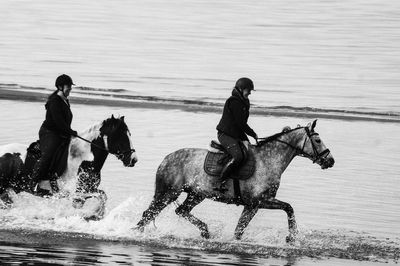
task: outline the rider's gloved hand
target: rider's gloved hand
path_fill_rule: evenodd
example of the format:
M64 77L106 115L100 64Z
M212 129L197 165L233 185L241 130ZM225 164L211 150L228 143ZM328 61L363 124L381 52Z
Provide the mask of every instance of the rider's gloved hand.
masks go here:
M71 134L73 137L77 137L78 135L77 131L74 131L74 129L71 133Z
M256 134L255 133L254 138L255 139L257 146L259 144L258 139L258 135Z

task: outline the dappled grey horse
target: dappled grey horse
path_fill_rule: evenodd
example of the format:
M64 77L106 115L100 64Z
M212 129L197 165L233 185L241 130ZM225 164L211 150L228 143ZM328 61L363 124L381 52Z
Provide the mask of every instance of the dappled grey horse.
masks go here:
M281 176L294 157L298 155L305 157L320 165L322 169L331 168L334 164L334 159L314 129L316 125L316 120L305 127L298 127L294 129L287 129L268 138L261 140L257 146L250 145L249 149L254 155L256 162L254 174L248 180L239 180L240 184L242 197L240 203L244 208L235 231L235 239L241 239L244 230L259 209L283 209L287 214L288 220L289 234L286 240L291 241L295 239L297 228L293 208L289 203L283 202L275 198L280 182ZM187 148L178 150L166 156L156 172L155 195L149 207L143 214L142 218L135 229L143 230L143 227L150 223L166 206L177 199L182 192L187 192L187 198L176 210L177 214L186 219L200 229L202 237L209 238L208 226L189 212L206 198L225 203L236 203L233 181L229 180L226 185L228 190L224 193L212 189L220 184L219 178L208 175L204 170L203 165L208 151L204 149Z

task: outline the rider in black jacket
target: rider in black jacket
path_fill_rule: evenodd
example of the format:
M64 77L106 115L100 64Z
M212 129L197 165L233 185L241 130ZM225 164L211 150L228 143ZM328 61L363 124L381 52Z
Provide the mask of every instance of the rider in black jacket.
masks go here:
M50 180L54 179L54 173L50 173L50 165L57 149L64 141L68 141L73 136L77 136L77 132L71 129L71 123L73 117L68 99L73 83L72 79L68 75L62 74L56 80L55 85L57 90L50 95L45 105L46 109L46 116L39 131L39 139L40 143L41 157L35 166L35 170L33 174L33 181L38 184L36 192L40 195L51 195L53 191L59 189L54 186L54 182L50 186Z
M221 173L221 187L216 189L222 191L224 190L223 186L234 170L238 168L246 157L245 150L241 149L240 141L248 141L247 135L252 136L257 142L258 136L254 131L247 123L249 115L250 103L248 97L254 89L253 82L248 78L240 78L236 83L231 96L225 103L222 117L216 128L218 131L218 139L222 145L232 157L230 161L225 165Z

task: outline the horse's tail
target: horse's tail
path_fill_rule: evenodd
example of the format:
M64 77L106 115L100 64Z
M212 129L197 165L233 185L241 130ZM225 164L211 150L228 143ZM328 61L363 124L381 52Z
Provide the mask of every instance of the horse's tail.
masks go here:
M165 170L166 170L164 161L158 168L156 175L155 188L155 196L158 195L160 195L173 191L174 189L172 185L171 183L170 185L170 179L167 174Z
M149 223L154 220L157 215L169 204L174 201L179 197L180 192L173 183L173 177L169 176L168 171L168 155L160 165L158 169L156 174L155 191L154 197L147 210L143 212L142 219L137 223L137 228L142 228Z
M160 168L159 168L156 175L155 188L155 194L163 194L167 192L168 192L170 186L169 185L166 179L164 174L160 171Z
M183 182L182 175L179 169L180 167L175 164L179 164L179 160L177 160L176 156L179 155L180 151L177 151L166 156L160 165L157 170L156 176L155 187L155 195L165 194L178 193L182 192L183 188Z

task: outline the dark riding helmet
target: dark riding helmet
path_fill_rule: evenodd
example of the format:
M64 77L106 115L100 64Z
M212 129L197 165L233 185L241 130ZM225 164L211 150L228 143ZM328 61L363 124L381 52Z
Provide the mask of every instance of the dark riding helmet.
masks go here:
M57 88L62 87L65 85L76 85L73 82L71 77L65 74L61 74L63 75L58 76L55 82L55 85Z
M245 77L241 77L243 78L238 79L235 85L235 88L242 90L248 88L246 89L254 90L254 85L251 79Z

